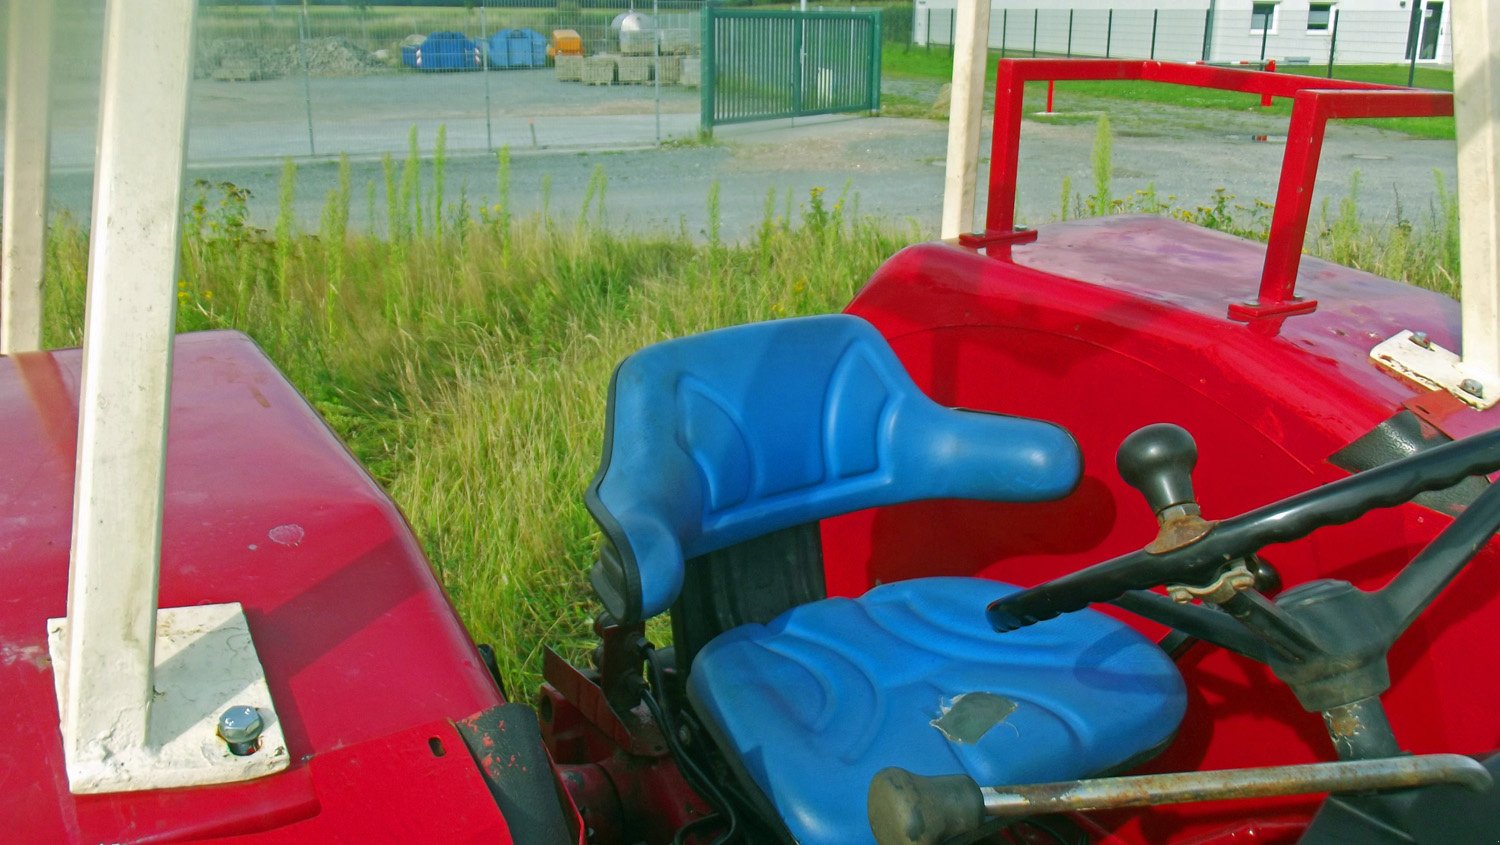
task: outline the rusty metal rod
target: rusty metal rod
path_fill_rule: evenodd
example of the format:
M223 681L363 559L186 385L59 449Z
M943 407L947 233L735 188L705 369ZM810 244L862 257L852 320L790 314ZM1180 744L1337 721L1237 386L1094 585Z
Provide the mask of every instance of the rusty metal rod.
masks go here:
M1458 754L1432 754L1406 757L1244 769L1145 775L1016 786L980 788L986 815L1010 817L1176 803L1253 798L1303 793L1352 792L1453 783L1477 792L1491 787L1492 778L1483 766L1474 759Z

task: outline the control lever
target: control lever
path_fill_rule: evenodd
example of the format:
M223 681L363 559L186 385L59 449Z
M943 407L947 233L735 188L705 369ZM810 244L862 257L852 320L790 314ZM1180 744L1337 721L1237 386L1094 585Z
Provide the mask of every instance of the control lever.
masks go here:
M1473 758L1455 754L1429 754L1399 757L1241 769L1142 775L1011 786L982 787L966 774L925 777L894 767L881 770L873 778L868 794L868 813L877 845L934 845L974 830L989 817L1016 818L1039 815L1205 801L1219 801L1314 793L1352 793L1451 784L1479 793L1489 789L1494 781L1485 767Z
M1146 548L1147 553L1160 554L1187 546L1207 536L1216 523L1204 520L1194 495L1191 474L1198 457L1196 445L1190 434L1179 426L1166 422L1146 426L1134 432L1123 441L1117 453L1117 467L1123 479L1142 494L1158 521L1160 527L1157 537Z

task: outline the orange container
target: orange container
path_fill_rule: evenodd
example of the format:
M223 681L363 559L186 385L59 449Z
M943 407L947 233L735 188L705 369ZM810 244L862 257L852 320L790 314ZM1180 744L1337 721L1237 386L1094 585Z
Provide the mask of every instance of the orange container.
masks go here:
M548 50L550 56L555 57L559 55L576 55L581 57L584 53L582 39L575 30L567 29L553 30L551 43Z

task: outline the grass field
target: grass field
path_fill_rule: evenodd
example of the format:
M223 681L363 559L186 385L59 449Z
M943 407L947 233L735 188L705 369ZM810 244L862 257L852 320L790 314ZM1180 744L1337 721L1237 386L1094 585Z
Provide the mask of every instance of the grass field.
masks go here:
M1258 96L1239 93L1147 82L1111 82L1071 81L1056 84L1056 97L1065 102L1068 97L1081 97L1096 101L1118 100L1153 103L1189 108L1229 111L1261 110ZM882 55L882 72L890 78L951 80L951 58L945 49L913 50L886 49ZM1376 119L1350 121L1425 138L1452 139L1456 136L1452 117ZM1408 70L1405 65L1335 65L1336 78L1405 86ZM1440 68L1418 67L1415 80L1416 86L1451 92L1453 85L1452 70ZM1305 65L1279 67L1278 72L1323 77L1327 68ZM1041 104L1045 95L1045 83L1028 84L1027 103ZM1291 101L1279 97L1266 112L1287 116L1291 113ZM987 84L993 88L999 52L991 51L987 71Z
M597 536L581 505L581 491L598 462L606 381L614 364L631 350L665 337L764 318L839 310L882 260L915 236L850 216L836 195L737 197L735 201L765 203L765 220L752 241L722 244L712 223L706 240L678 231L626 236L610 232L606 175L598 170L585 207L514 220L503 202L483 209L466 208L440 181L417 184L415 168L393 161L384 190L354 197L346 186L332 192L319 232L297 232L286 195L282 219L271 233L244 225L244 195L232 185L205 185L189 215L182 247L177 323L181 331L228 327L245 331L257 341L401 505L476 641L494 643L511 688L525 694L536 687L543 643L582 656L592 614L586 578ZM80 226L64 220L55 224L49 252L46 343L73 346L80 341L87 243ZM347 229L349 205L367 201L385 211L393 237L381 239ZM496 172L505 196L509 166L501 159ZM284 190L296 189L291 170Z
M518 219L508 211L509 161L503 152L495 167L500 203L476 210L450 192L439 153L431 181L420 181L415 159L387 162L385 183L354 196L345 165L316 232L298 232L291 210L297 180L290 163L284 172L280 218L271 233L246 226L244 190L225 184L200 184L186 219L178 296L178 329L236 328L255 338L403 508L475 640L494 644L511 690L525 696L537 683L544 643L576 659L586 653L593 612L586 577L598 536L580 501L598 458L607 377L618 359L652 341L724 325L841 309L882 261L919 234L851 214L855 199L816 189L806 196L721 197L711 189L706 238L675 231L626 236L611 232L607 175L597 169L583 206ZM1374 230L1362 226L1352 201L1324 212L1314 249L1337 260L1444 289L1456 260L1451 201L1430 216ZM1265 235L1265 208L1222 195L1202 208L1175 208L1147 192L1121 198L1110 197L1108 128L1099 134L1094 185L1086 197L1063 185L1061 215L1137 210L1164 213L1253 237ZM81 339L87 239L79 225L65 219L55 223L49 249L46 343L73 346ZM717 208L726 201L764 204L757 234L738 244L720 240ZM388 239L350 230L348 209L358 202L384 216Z

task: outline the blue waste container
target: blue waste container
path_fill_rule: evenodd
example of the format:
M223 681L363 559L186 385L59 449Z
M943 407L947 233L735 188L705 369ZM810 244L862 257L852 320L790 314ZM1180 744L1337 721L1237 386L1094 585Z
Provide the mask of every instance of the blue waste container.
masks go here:
M433 32L418 46L403 46L402 51L402 61L405 66L424 71L444 71L474 69L482 67L484 59L482 45L458 32Z
M489 37L489 59L491 68L523 68L546 67L546 59L547 40L540 32L527 28L501 29Z

